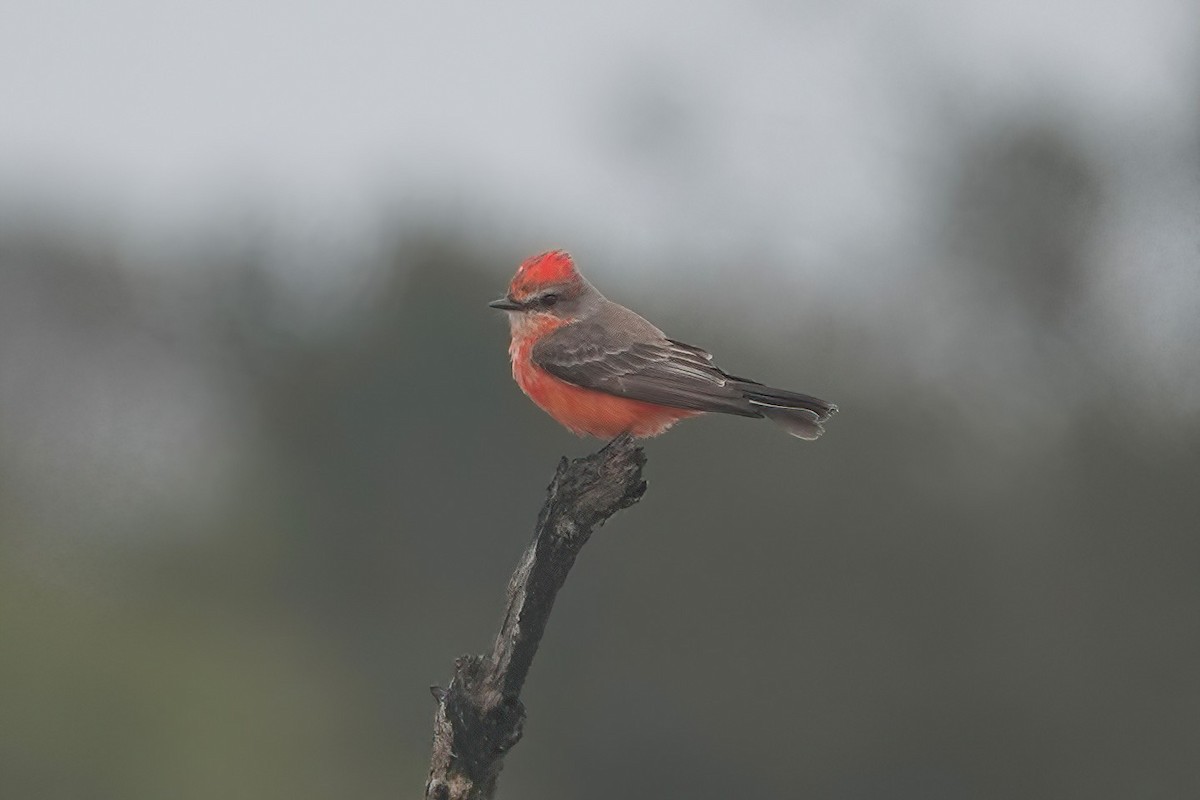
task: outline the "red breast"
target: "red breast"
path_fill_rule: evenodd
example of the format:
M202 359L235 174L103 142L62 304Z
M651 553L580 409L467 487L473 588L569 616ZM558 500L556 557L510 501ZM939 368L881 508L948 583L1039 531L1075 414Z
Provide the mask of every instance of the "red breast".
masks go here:
M600 438L612 438L624 432L641 437L656 436L681 419L696 416L699 412L680 409L629 399L580 387L563 381L536 366L531 359L531 351L539 339L570 321L553 318L543 318L514 331L509 349L514 379L529 398L558 422L580 436L588 435Z

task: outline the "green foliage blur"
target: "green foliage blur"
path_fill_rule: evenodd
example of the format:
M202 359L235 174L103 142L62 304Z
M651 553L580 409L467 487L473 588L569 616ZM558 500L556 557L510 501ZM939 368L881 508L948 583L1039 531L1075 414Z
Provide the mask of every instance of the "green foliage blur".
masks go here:
M1200 504L1200 415L1171 387L1196 363L1168 362L1147 381L1127 353L1096 334L1094 243L1106 189L1103 173L1056 132L1034 127L983 140L947 174L939 260L913 268L886 303L832 305L774 278L790 265L762 253L746 264L688 264L694 283L615 272L577 252L584 270L607 295L640 311L678 337L713 350L727 369L835 400L842 408L819 443L794 441L769 424L730 418L691 420L647 445L649 493L595 536L563 592L526 690L527 735L506 761L502 798L1109 798L1194 796L1200 740ZM455 656L489 647L508 574L525 544L558 456L591 451L531 406L508 377L505 320L488 308L520 258L536 250L466 234L475 221L398 221L395 235L350 291L299 299L272 274L270 254L250 241L171 253L172 270L149 269L103 233L49 222L0 230L0 798L121 800L418 796L426 775L433 706L427 687L447 681ZM682 272L665 255L663 276Z

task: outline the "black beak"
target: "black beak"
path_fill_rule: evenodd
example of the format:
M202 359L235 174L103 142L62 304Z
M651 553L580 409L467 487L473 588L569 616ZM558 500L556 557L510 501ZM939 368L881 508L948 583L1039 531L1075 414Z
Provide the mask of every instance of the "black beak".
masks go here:
M507 311L513 311L522 309L523 306L507 297L503 297L488 303L489 307Z

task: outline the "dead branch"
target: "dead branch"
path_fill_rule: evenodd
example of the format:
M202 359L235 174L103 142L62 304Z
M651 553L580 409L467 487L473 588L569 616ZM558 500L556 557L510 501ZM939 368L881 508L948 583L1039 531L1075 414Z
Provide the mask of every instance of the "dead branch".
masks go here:
M427 800L488 800L493 797L505 754L520 740L526 712L519 696L543 635L557 594L594 527L603 524L612 514L637 502L647 487L641 475L645 460L644 452L627 435L619 437L594 454L568 462L563 457L551 483L531 541L510 580L502 625L490 654L483 656L466 655L456 659L454 676L447 688L431 687L437 703L430 774L426 787Z

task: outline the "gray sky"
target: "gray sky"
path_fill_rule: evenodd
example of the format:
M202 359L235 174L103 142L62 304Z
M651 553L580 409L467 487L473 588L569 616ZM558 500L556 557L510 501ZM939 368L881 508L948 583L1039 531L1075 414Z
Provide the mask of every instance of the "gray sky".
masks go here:
M192 223L234 197L246 197L331 229L356 223L383 198L418 196L430 188L529 220L530 234L564 244L576 238L607 243L614 253L651 251L662 239L694 237L713 252L736 248L759 227L802 260L818 263L866 227L884 242L915 225L925 168L936 155L939 103L953 95L977 117L1024 102L1055 104L1099 139L1145 134L1167 140L1194 124L1200 14L1188 0L854 3L609 2L587 6L535 0L514 3L298 2L278 0L179 2L120 0L96 3L7 0L0 25L0 192L105 208L136 227Z

